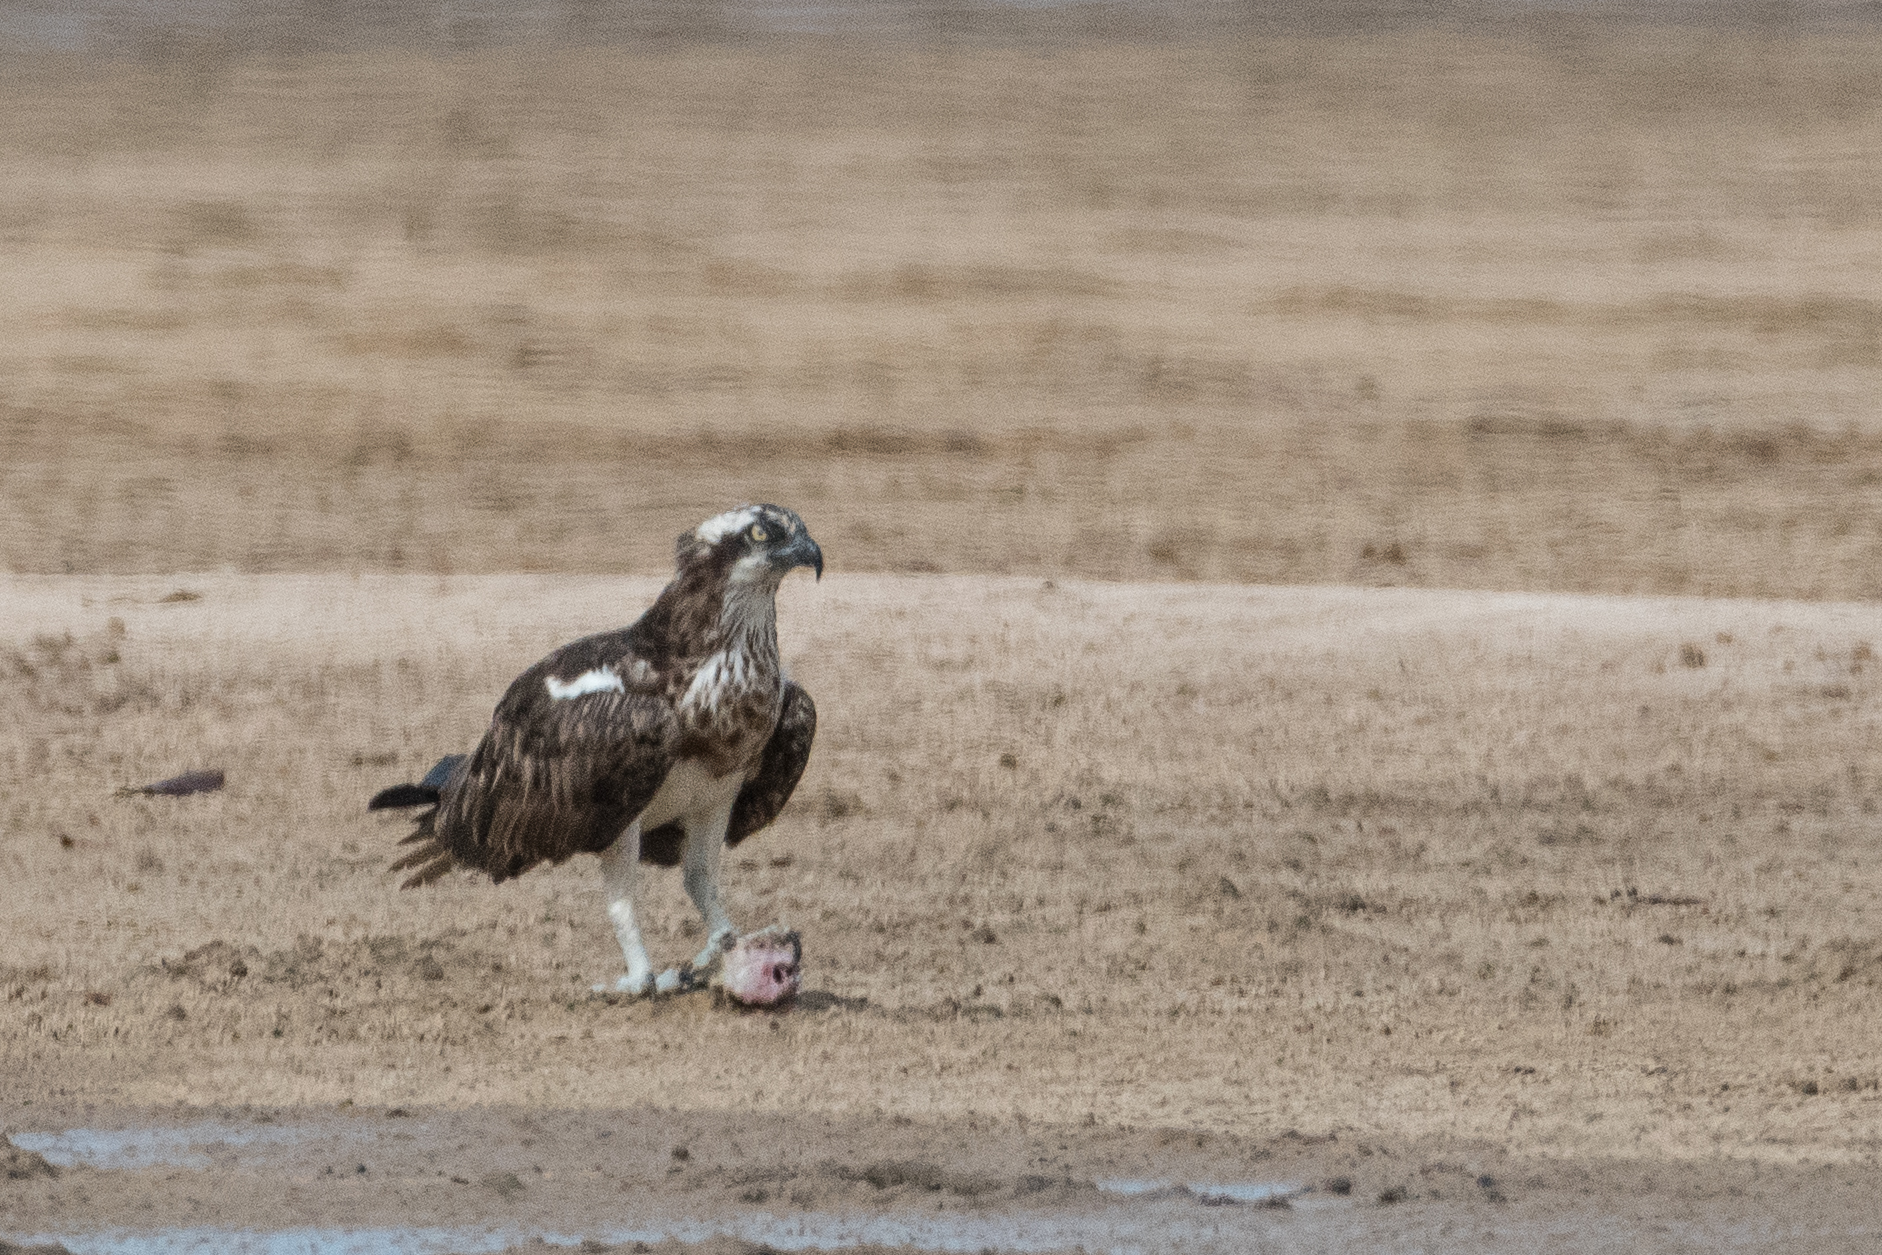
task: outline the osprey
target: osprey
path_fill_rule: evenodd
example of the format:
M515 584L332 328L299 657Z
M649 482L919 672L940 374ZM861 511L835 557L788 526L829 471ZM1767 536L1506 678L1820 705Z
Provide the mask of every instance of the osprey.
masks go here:
M628 970L610 988L634 996L693 988L738 939L719 892L722 851L771 823L788 799L805 769L815 730L815 707L806 691L783 675L776 638L775 595L785 574L801 566L822 574L822 553L797 514L772 504L721 513L678 538L675 577L632 626L579 639L550 653L511 683L474 753L447 757L419 784L394 786L371 799L369 810L428 805L403 843L417 846L391 868L413 871L401 888L425 885L457 866L480 869L499 882L582 852L600 855L607 906ZM691 963L654 976L640 930L636 889L639 862L683 866L683 885L704 920L708 941ZM795 989L795 964L778 976Z

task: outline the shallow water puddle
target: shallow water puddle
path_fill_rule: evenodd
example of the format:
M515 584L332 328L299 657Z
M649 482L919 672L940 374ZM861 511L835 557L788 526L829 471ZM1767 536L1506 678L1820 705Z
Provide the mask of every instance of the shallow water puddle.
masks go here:
M1075 1249L1108 1255L1179 1251L1207 1252L1246 1250L1265 1226L1251 1213L1250 1223L1186 1220L1161 1212L1080 1215L1043 1213L942 1217L913 1215L845 1216L811 1212L788 1217L748 1214L717 1221L682 1220L627 1226L605 1226L581 1235L532 1230L465 1227L331 1229L311 1227L266 1231L209 1228L18 1235L10 1239L25 1244L57 1242L76 1255L491 1255L535 1240L571 1248L592 1237L608 1244L677 1240L692 1243L727 1235L784 1251L839 1251L867 1244L941 1252L1048 1252Z
M12 1239L23 1245L57 1242L75 1255L208 1255L212 1252L236 1255L442 1255L446 1252L479 1255L502 1251L538 1236L555 1245L575 1245L578 1240L554 1235L480 1230L467 1228L351 1229L296 1228L276 1231L230 1230L205 1227L144 1232L115 1231L89 1234L47 1233Z
M41 1154L54 1165L63 1168L82 1164L96 1169L135 1170L161 1166L207 1168L219 1152L295 1146L335 1135L299 1126L243 1125L225 1122L204 1122L180 1127L118 1130L81 1129L10 1134L13 1145ZM1165 1179L1116 1178L1093 1182L1101 1193L1138 1200L1190 1198L1210 1205L1278 1203L1302 1192L1301 1186L1275 1182L1178 1182ZM355 1133L348 1140L371 1141Z
M135 1171L155 1167L211 1168L218 1153L274 1146L294 1146L310 1140L311 1132L302 1128L210 1122L176 1127L148 1127L121 1130L71 1129L53 1132L13 1132L8 1135L13 1145L39 1154L56 1167L65 1168L81 1165L99 1169Z
M1135 1199L1192 1198L1206 1205L1280 1204L1303 1192L1302 1186L1271 1182L1253 1183L1210 1183L1133 1179L1102 1179L1095 1182L1097 1189L1104 1193Z
M76 1255L364 1255L369 1252L390 1255L475 1255L503 1251L534 1240L571 1247L590 1237L612 1244L674 1240L694 1243L725 1235L783 1250L838 1251L865 1244L946 1252L1045 1252L1081 1248L1088 1252L1232 1251L1271 1232L1278 1217L1266 1207L1301 1193L1301 1187L1274 1182L1209 1183L1117 1178L1096 1182L1099 1203L1061 1209L991 1209L935 1214L904 1209L860 1213L733 1211L707 1220L625 1202L615 1214L570 1221L586 1231L569 1233L519 1228L492 1215L488 1224L354 1228L311 1226L265 1229L199 1226L149 1230L121 1229L5 1236L14 1242L58 1242ZM420 1120L384 1132L356 1125L256 1124L211 1120L179 1125L115 1129L80 1128L10 1134L15 1146L41 1154L55 1166L131 1172L155 1168L241 1167L299 1171L334 1151L391 1151L390 1138L409 1146L430 1132Z
M727 1235L783 1251L837 1251L868 1245L946 1252L1046 1252L1072 1250L1119 1255L1177 1251L1198 1253L1242 1250L1272 1233L1274 1213L1260 1208L1210 1213L1206 1219L1192 1210L1195 1201L1208 1202L1208 1196L1148 1182L1153 1189L1131 1195L1141 1205L1080 1213L1036 1211L945 1215L894 1213L867 1215L742 1213L715 1220L667 1219L597 1225L584 1233L469 1226L353 1229L304 1227L267 1231L207 1227L8 1235L21 1244L57 1242L76 1255L481 1255L508 1250L533 1240L571 1248L592 1237L610 1245L675 1239L691 1243ZM1279 1198L1278 1187L1252 1187L1263 1199Z
M1288 1187L1275 1185L1189 1186L1133 1181L1107 1183L1106 1193L1131 1199L1135 1206L1084 1212L1029 1211L936 1215L903 1212L868 1215L741 1213L716 1220L666 1219L598 1225L584 1233L469 1226L354 1229L303 1227L266 1231L203 1227L144 1231L122 1230L8 1236L21 1244L57 1242L76 1255L358 1255L381 1252L391 1255L480 1255L507 1250L534 1239L571 1248L589 1237L611 1244L673 1240L696 1243L725 1235L787 1251L838 1251L866 1244L943 1252L1044 1252L1076 1249L1125 1255L1161 1251L1239 1251L1271 1230L1275 1215L1263 1207L1215 1211L1205 1217L1193 1210L1196 1203L1265 1202L1287 1197Z

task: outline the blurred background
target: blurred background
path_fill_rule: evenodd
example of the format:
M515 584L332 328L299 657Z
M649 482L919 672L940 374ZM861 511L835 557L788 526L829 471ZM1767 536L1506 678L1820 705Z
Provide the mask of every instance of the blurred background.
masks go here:
M14 571L661 572L679 530L738 500L776 499L804 513L834 569L1849 598L1882 591L1882 4L861 3L301 3L49 1L0 4L0 566Z

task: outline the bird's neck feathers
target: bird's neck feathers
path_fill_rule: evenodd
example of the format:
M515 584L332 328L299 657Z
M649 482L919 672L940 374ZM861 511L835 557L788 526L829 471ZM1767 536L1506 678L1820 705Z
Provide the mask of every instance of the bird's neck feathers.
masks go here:
M775 656L777 651L776 624L776 596L778 581L774 578L767 582L728 581L720 601L720 616L716 626L720 649L732 648Z
M742 569L743 562L728 566L706 561L682 562L676 574L640 622L645 635L659 642L660 650L674 661L698 661L729 649L775 657L777 652L775 598L781 575L766 568Z

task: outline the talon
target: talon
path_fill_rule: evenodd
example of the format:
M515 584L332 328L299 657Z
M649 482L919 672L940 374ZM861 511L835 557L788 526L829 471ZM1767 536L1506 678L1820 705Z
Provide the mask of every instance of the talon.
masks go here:
M695 972L704 972L716 966L723 955L731 949L738 939L737 929L731 925L726 925L714 932L702 950L688 966Z

